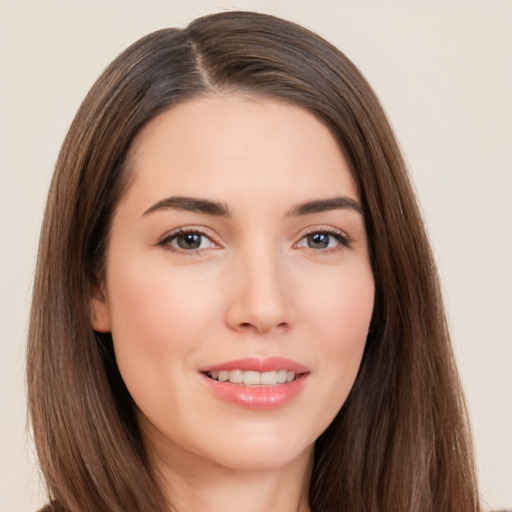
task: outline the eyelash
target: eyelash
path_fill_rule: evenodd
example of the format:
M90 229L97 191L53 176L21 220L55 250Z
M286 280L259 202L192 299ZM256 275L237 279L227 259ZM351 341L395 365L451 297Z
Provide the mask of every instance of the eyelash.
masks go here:
M208 239L213 245L220 246L213 238L212 236L205 233L200 229L192 228L181 228L165 236L157 245L163 247L171 252L189 255L195 255L200 253L201 248L191 249L185 249L172 246L171 243L181 237L188 235L198 235L199 237ZM321 228L305 232L294 246L297 246L303 240L318 234L326 234L336 240L340 246L323 248L318 248L304 247L304 248L317 254L322 253L331 253L343 247L351 248L351 240L345 233L331 228Z
M306 249L315 253L329 253L334 252L343 248L351 248L351 239L344 232L328 227L322 227L307 232L302 235L298 243L305 239L314 235L321 234L326 234L331 237L335 239L339 244L339 246L327 248L319 249L312 248L306 247Z
M177 230L172 232L164 237L157 245L163 247L171 252L189 255L199 254L201 250L200 248L194 249L185 249L177 247L172 246L171 243L179 238L188 235L198 235L199 237L209 239L212 244L219 246L214 240L212 236L205 233L200 229L194 228L181 228Z

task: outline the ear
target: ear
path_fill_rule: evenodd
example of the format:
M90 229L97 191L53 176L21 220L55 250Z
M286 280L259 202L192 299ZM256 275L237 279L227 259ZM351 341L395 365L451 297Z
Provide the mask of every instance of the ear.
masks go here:
M94 330L98 332L110 332L111 326L110 310L107 296L104 285L103 284L94 286L91 299L90 300L90 304L91 324Z

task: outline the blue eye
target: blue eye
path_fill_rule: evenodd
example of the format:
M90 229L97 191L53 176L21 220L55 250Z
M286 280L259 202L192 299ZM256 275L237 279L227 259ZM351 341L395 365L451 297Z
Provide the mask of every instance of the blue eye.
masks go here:
M304 247L315 250L331 249L341 245L348 246L348 241L346 237L340 233L333 233L326 231L319 231L310 233L303 237L298 243L298 247Z

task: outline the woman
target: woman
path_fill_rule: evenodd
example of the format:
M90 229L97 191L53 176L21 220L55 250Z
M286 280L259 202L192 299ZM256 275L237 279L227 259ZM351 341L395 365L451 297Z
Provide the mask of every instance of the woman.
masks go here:
M466 412L451 349L432 255L399 149L374 92L349 60L321 38L289 22L257 13L231 12L199 18L183 30L167 29L148 35L123 52L98 79L77 114L59 156L43 224L29 336L28 391L36 447L55 511L231 510L323 511L480 511Z

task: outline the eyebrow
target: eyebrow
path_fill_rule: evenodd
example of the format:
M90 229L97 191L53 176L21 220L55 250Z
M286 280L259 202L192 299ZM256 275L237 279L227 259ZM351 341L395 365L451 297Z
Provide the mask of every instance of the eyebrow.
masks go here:
M144 212L142 216L146 216L156 211L170 209L182 210L200 213L204 213L210 215L224 217L231 217L228 207L224 204L200 198L184 197L180 196L178 197L169 197L161 200L152 205L149 209Z
M287 213L287 215L293 217L319 213L326 211L338 209L347 209L352 210L364 216L364 210L359 202L349 197L334 197L326 199L309 201L295 207Z
M170 209L182 210L222 217L229 218L231 214L228 207L224 204L205 199L179 196L173 196L161 200L157 202L144 212L142 216L146 216L156 211ZM344 197L336 197L326 199L309 201L301 204L295 207L287 213L287 216L294 217L303 216L338 209L347 209L352 210L364 216L364 212L360 203L352 198Z

